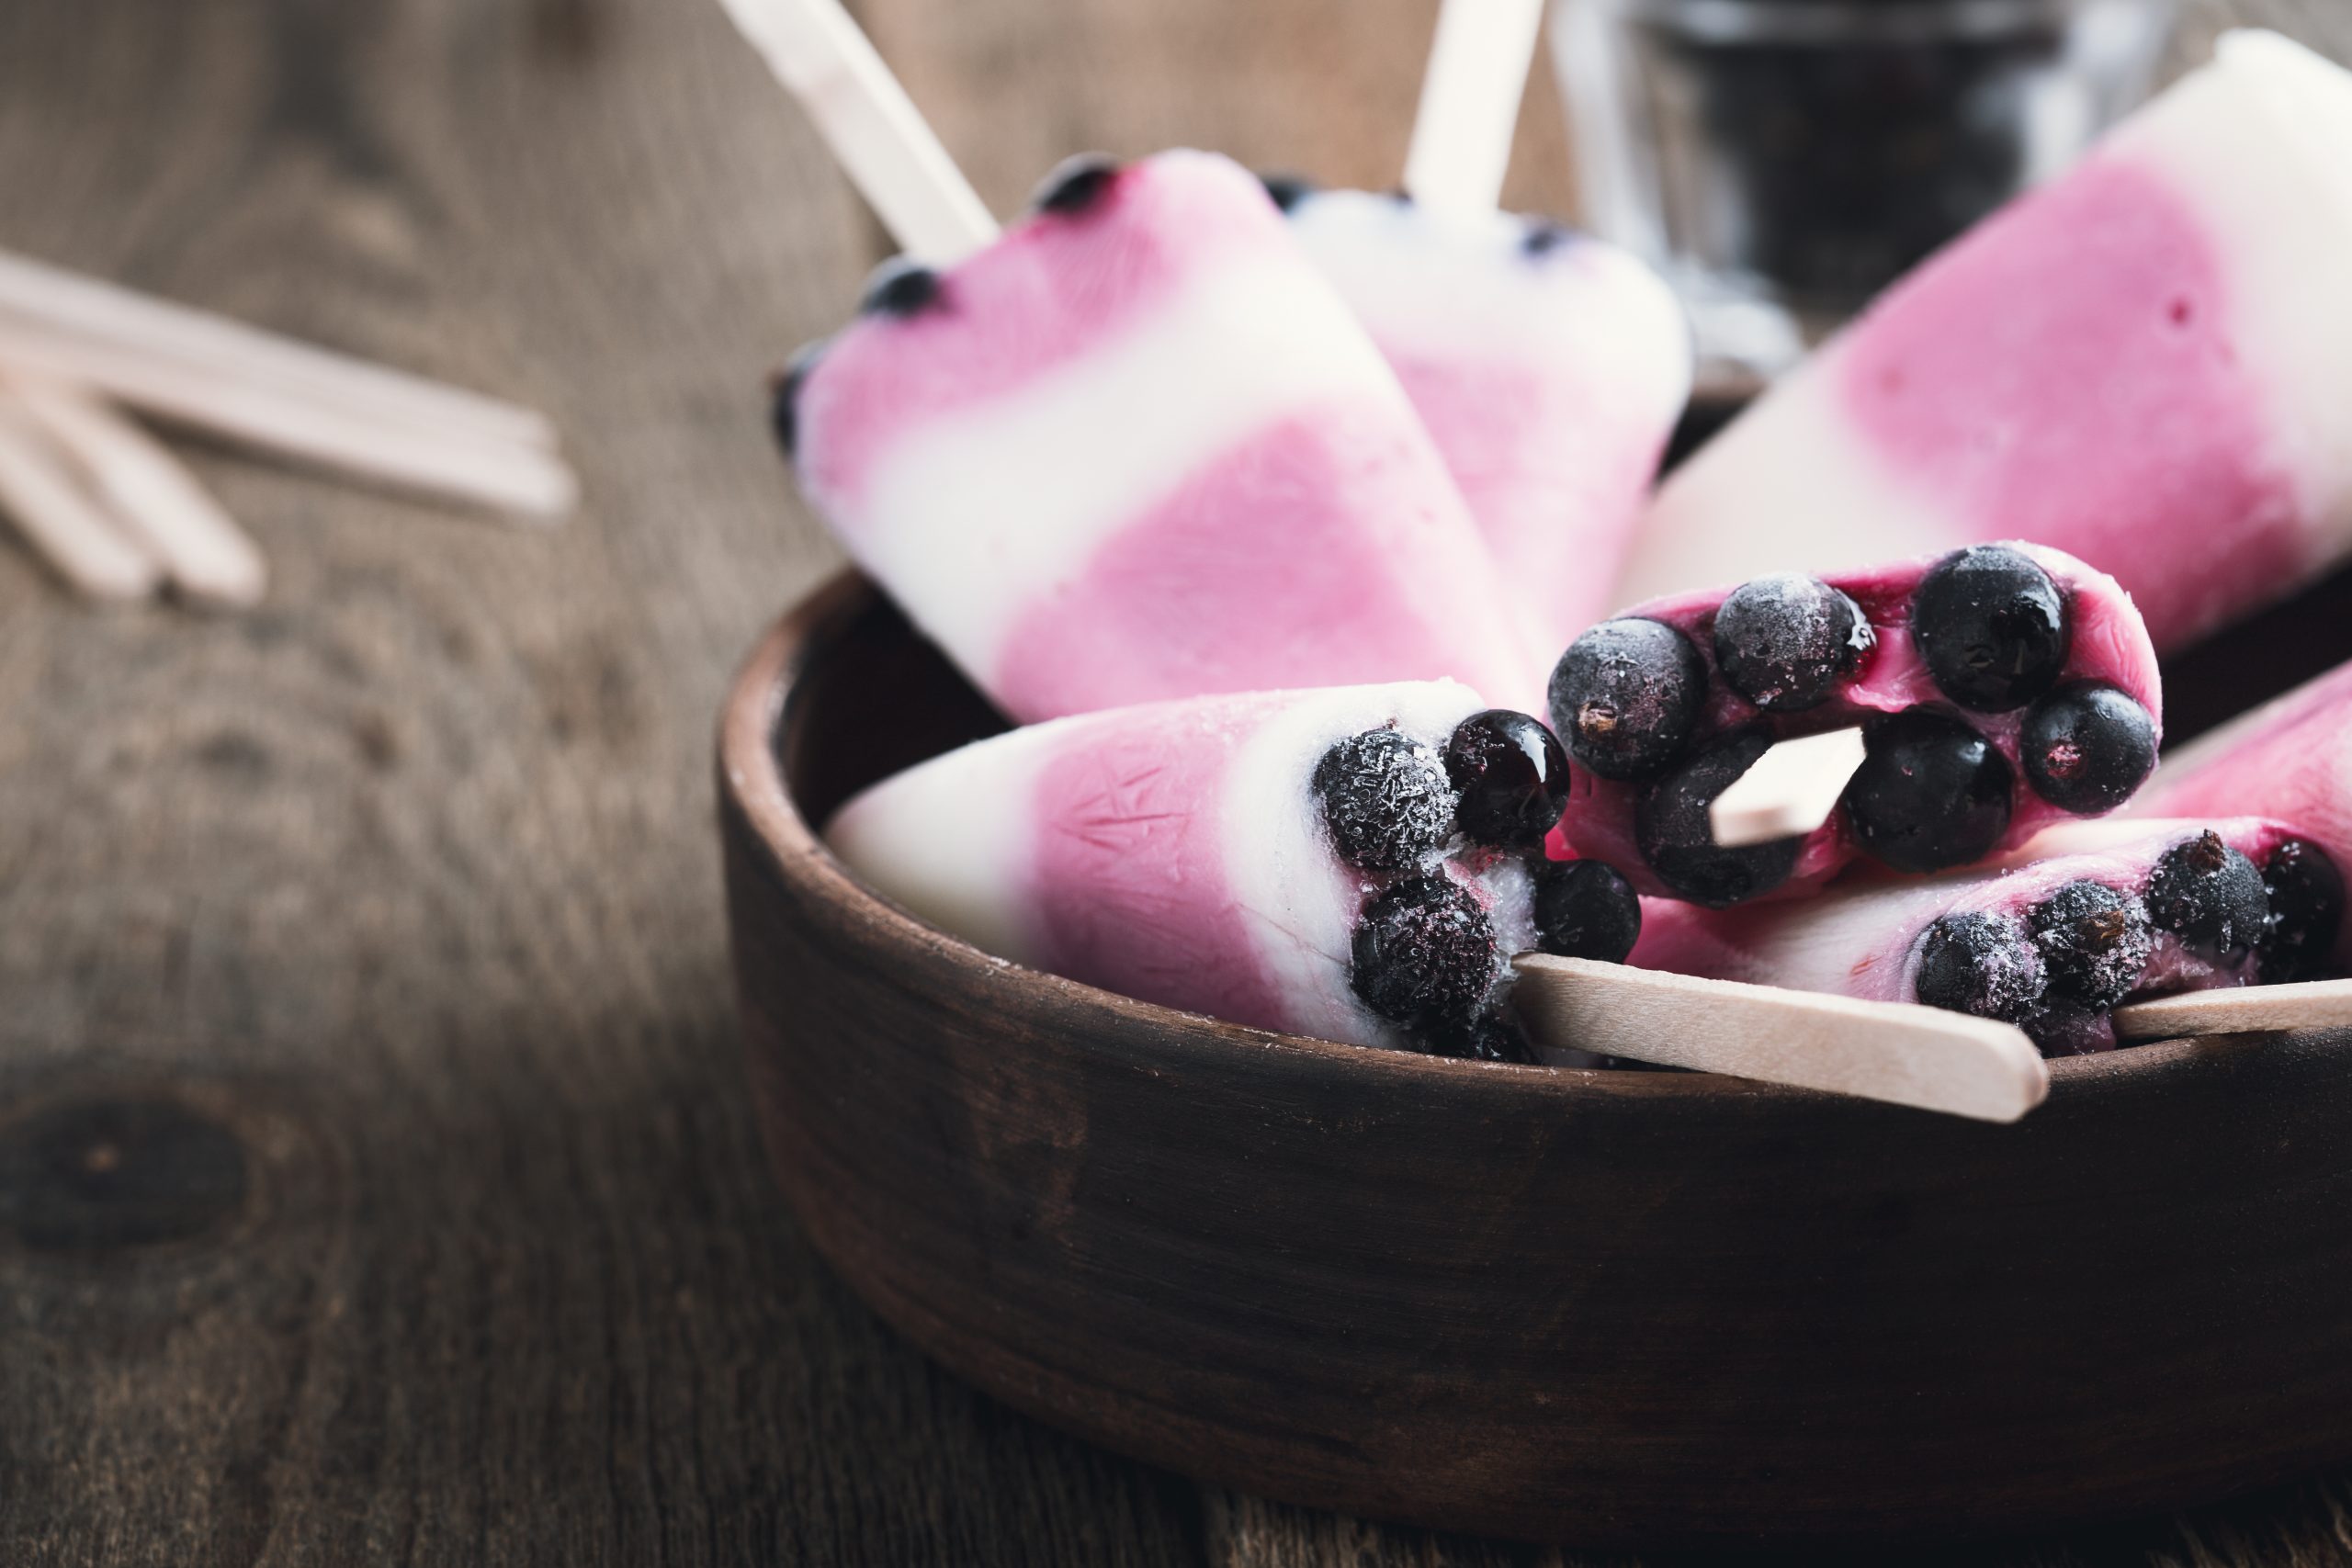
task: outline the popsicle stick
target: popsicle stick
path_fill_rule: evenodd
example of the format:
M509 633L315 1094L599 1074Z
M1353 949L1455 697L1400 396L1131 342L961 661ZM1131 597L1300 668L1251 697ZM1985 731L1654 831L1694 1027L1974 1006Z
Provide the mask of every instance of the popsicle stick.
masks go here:
M2119 1008L2111 1016L2120 1040L2146 1041L2204 1035L2352 1027L2352 979L2188 992Z
M266 587L268 569L255 544L179 461L156 440L109 405L74 386L13 371L6 377L21 405L57 446L75 462L92 492L111 507L117 520L162 564L176 590L190 603L244 608L261 601Z
M1544 8L1544 0L1442 0L1404 175L1404 186L1419 203L1435 209L1471 217L1494 211L1498 202Z
M732 19L804 108L850 177L902 248L912 257L933 265L948 265L995 240L999 227L870 42L836 0L721 0Z
M1992 1122L2014 1122L2042 1101L2049 1087L2046 1064L2022 1032L2010 1025L1912 1005L1876 1002L1641 970L1590 961L1530 954L1517 958L1517 1009L1538 1043L1821 1090Z
M550 422L536 411L299 342L234 321L0 251L0 315L83 339L173 360L219 376L317 400L349 415L406 423L423 431L439 431L553 448L558 438Z
M0 364L88 386L143 412L272 454L401 488L429 492L527 519L552 520L570 511L577 500L577 481L559 457L535 445L418 433L405 426L356 419L316 401L215 377L210 373L119 346L79 340L0 318Z
M79 487L69 468L7 389L0 389L0 507L26 540L72 588L93 600L125 603L152 596L163 578L162 566L125 535Z
M1738 848L1811 832L1826 821L1866 754L1863 732L1857 727L1778 742L1710 805L1710 824L1714 841L1721 848Z

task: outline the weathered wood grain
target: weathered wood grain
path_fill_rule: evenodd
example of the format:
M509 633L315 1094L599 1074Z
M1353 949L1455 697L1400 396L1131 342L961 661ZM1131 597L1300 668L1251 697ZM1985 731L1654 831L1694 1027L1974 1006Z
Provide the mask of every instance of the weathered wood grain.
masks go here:
M272 603L238 621L82 612L0 547L0 1563L1549 1563L1551 1554L1424 1537L1195 1489L1046 1433L934 1372L832 1281L777 1206L745 1106L726 976L707 771L708 730L731 663L776 609L836 560L786 489L759 424L760 378L793 345L831 327L876 245L871 226L713 6L692 0L10 0L0 7L0 243L540 405L562 422L589 486L587 510L561 535L521 535L200 455L201 470L270 551ZM873 0L876 31L1001 208L1071 147L1206 141L1256 161L1379 185L1400 164L1429 0ZM2260 1565L2352 1562L2343 1491L2314 1488L2176 1526L1957 1562ZM1555 112L1538 85L1512 198L1566 206ZM2332 0L2261 8L2352 49L2352 22Z

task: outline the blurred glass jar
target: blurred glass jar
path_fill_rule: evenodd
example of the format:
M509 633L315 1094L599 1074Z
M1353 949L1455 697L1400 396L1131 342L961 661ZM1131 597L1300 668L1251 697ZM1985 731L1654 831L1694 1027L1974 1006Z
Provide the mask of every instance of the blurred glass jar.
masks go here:
M1769 374L1953 234L2019 190L2073 163L2097 133L2141 101L2172 28L2178 0L1555 0L1551 38L1572 125L1588 224L1667 270L1691 307L1706 357Z

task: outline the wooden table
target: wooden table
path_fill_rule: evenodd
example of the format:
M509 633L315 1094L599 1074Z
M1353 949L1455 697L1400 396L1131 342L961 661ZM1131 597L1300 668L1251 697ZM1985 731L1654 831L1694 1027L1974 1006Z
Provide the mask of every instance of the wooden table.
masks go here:
M592 1564L842 1562L1336 1564L1559 1562L1558 1554L1366 1525L1203 1488L1069 1441L968 1392L891 1337L820 1267L775 1195L743 1102L719 915L707 741L729 668L765 622L836 558L789 490L763 427L763 377L839 319L880 242L810 136L707 0L12 0L0 6L0 243L538 404L557 415L586 475L587 510L560 534L510 531L204 455L204 473L264 538L277 573L269 606L237 620L79 609L12 549L0 565L0 1563ZM1193 141L1352 183L1394 181L1432 7L1414 0L869 0L866 18L991 202L1005 209L1062 152ZM2316 1483L2288 1494L2069 1541L1967 1550L1964 1562L2312 1564L2352 1561L2352 1488ZM2334 0L2197 6L2188 50L2231 12L2352 52L2352 9ZM1555 103L1538 85L1513 194L1557 207L1568 185Z

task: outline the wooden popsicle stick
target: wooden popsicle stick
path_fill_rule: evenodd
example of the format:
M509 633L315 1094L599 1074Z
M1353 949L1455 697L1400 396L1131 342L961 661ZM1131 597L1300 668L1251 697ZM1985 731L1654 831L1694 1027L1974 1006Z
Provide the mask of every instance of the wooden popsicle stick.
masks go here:
M128 536L78 485L69 467L18 403L10 389L0 388L0 511L12 519L22 536L73 589L96 601L128 602L151 597L163 580L162 565Z
M1404 186L1416 201L1435 210L1473 218L1497 209L1544 9L1543 0L1442 0L1404 173Z
M902 248L914 259L934 265L948 265L994 241L999 226L871 44L837 0L720 0L734 22L802 106L851 179Z
M2148 1041L2204 1035L2352 1027L2352 979L2188 992L2120 1007L2111 1016L2119 1040Z
M77 463L89 490L111 507L118 520L164 569L177 591L192 603L235 608L254 605L266 592L267 568L260 550L177 458L134 423L79 388L21 372L9 372L6 378L20 404L57 446Z
M423 431L442 431L553 448L557 434L545 415L527 408L292 340L247 324L0 251L0 313L56 332L149 355L329 405L348 415L403 423Z
M1715 844L1724 848L1739 848L1812 832L1827 820L1866 754L1863 732L1857 727L1778 742L1710 804L1710 826Z
M233 381L115 345L74 339L0 318L0 364L85 385L150 414L266 452L396 487L427 492L527 519L553 521L577 503L577 480L559 457L535 445L418 433L407 427L359 420L317 402Z
M1992 1122L2014 1122L2042 1101L2048 1091L2048 1067L2028 1037L2011 1025L1908 1004L1877 1002L1642 970L1591 961L1530 954L1518 957L1517 1010L1540 1044L1578 1049L1793 1087L1817 1089Z

